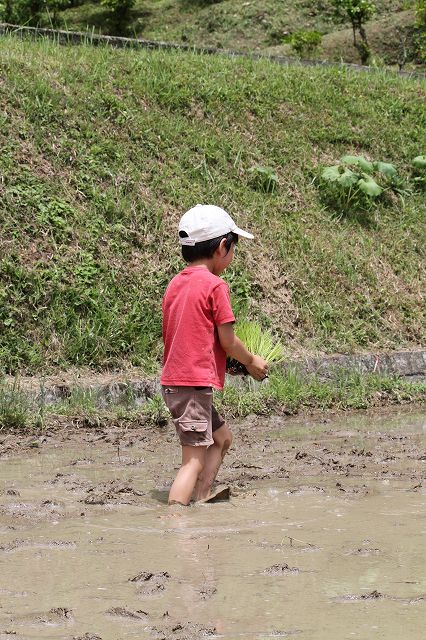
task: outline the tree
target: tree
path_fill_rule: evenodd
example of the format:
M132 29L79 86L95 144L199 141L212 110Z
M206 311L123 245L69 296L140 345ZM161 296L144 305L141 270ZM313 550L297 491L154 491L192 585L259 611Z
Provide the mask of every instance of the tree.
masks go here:
M333 3L339 13L344 13L349 19L351 23L353 32L353 42L354 46L358 51L360 55L362 64L368 64L371 53L367 38L367 35L364 27L367 21L373 16L376 11L376 7L374 3L369 0L333 0Z
M417 24L420 26L426 27L426 0L417 0L416 5L416 16Z
M60 12L73 5L73 0L45 0L44 5L45 9L48 14L49 18L53 24L57 24L59 21L59 12Z
M105 6L110 9L113 14L118 18L122 19L127 18L129 11L135 4L135 0L101 0L101 4Z
M416 19L417 33L415 39L415 46L418 58L422 63L426 63L426 0L417 0L416 7Z
M0 20L4 21L4 22L8 23L12 22L12 0L0 0Z
M43 10L44 0L5 0L2 2L0 1L0 17L7 22L18 24L37 25Z
M42 15L47 16L52 23L57 23L59 12L73 5L76 0L0 0L0 20L10 23L25 25L37 26L40 22Z

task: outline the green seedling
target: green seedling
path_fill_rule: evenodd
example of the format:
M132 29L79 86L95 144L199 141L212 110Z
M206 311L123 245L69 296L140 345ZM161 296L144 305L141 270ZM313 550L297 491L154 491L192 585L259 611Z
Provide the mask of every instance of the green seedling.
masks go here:
M276 364L283 361L284 356L284 349L282 343L276 340L268 330L262 330L261 326L255 322L243 321L236 325L235 329L235 333L250 352L261 357L270 364ZM236 374L247 374L247 368L237 361L229 358L227 362L227 369L229 373Z

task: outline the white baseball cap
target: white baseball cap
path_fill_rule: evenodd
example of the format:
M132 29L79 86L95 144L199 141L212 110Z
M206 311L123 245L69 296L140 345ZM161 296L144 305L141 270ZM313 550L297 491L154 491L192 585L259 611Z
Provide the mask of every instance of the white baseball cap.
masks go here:
M198 204L186 212L182 217L179 224L179 232L184 231L188 237L179 237L179 240L182 245L193 246L197 243L216 238L231 232L249 239L255 238L252 234L239 228L227 212L223 209L214 205L204 205Z

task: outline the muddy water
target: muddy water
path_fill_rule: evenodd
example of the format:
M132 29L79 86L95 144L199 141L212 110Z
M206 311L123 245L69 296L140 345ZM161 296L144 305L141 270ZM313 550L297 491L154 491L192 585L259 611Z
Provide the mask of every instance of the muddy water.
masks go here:
M232 484L233 496L229 503L168 508L164 502L178 457L172 430L142 431L53 432L41 439L3 439L0 463L0 640L42 638L95 640L222 637L228 639L294 636L313 640L425 638L426 610L426 512L425 473L426 413L344 418L331 422L250 419L235 427L235 444L221 475Z

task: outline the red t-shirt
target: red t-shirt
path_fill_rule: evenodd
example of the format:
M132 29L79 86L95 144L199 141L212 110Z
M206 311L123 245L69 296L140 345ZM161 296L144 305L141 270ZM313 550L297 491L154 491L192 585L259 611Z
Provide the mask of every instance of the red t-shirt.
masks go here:
M224 281L204 267L193 267L189 266L172 279L167 288L163 300L163 329L164 351L161 384L173 386L209 386L221 390L224 385L226 362L226 354L219 342L217 326L226 323L235 321L230 302L229 287Z

